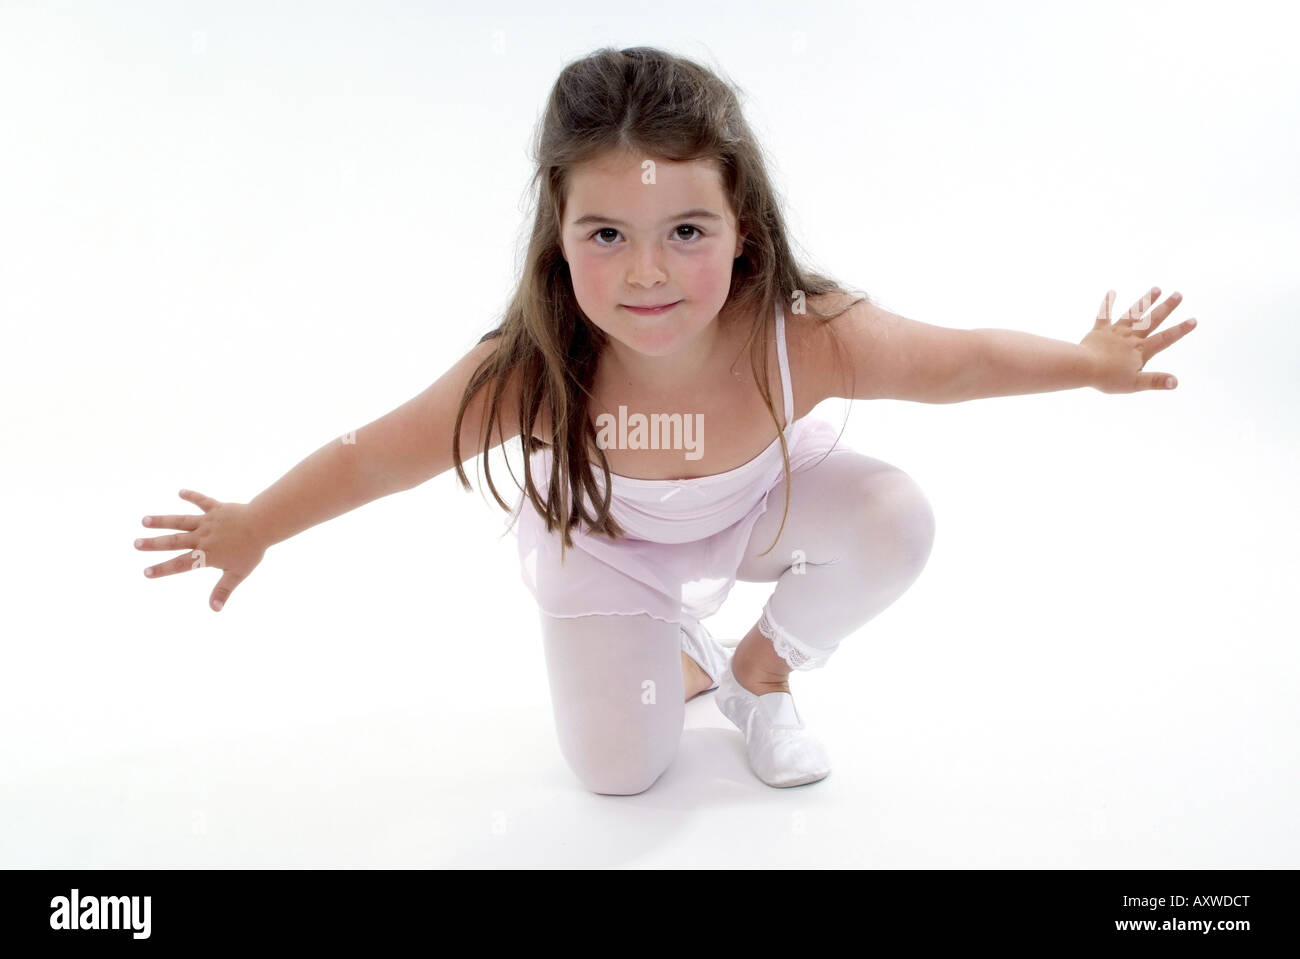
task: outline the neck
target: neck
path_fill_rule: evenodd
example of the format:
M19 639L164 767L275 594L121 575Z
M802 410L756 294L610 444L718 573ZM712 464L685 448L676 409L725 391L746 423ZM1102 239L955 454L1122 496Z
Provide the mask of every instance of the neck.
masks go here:
M644 356L610 337L605 347L608 379L630 389L642 396L682 397L691 395L703 385L712 381L720 356L720 351L728 341L727 331L722 330L722 318L719 314L694 341L684 343L677 353L659 356Z

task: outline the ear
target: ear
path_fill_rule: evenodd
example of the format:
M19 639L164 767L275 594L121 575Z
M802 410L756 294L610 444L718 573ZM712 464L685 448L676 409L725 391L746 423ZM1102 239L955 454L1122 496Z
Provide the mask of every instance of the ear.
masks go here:
M737 242L734 254L733 259L738 258L742 252L745 238L747 234L742 233L738 234Z

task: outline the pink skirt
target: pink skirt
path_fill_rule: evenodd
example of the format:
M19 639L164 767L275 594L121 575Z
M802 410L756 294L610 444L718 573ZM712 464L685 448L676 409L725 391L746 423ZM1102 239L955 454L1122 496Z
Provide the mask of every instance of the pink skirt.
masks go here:
M771 504L781 510L785 494L780 445L776 443L750 462L734 471L683 483L638 481L634 493L673 494L674 485L691 485L678 500L686 517L670 530L665 522L658 525L666 532L659 539L620 537L588 534L581 523L572 533L574 547L567 550L561 567L559 530L547 533L544 521L522 493L511 515L517 537L521 576L543 612L560 617L645 614L664 621L689 626L717 612L736 581L737 572L745 556L754 525ZM791 473L814 464L835 447L838 431L824 420L807 416L791 424L787 435ZM531 473L543 499L549 479L550 450L532 453ZM721 529L710 519L709 505L726 502ZM619 512L620 480L614 479L613 518L622 522ZM769 542L757 545L759 553L773 545Z

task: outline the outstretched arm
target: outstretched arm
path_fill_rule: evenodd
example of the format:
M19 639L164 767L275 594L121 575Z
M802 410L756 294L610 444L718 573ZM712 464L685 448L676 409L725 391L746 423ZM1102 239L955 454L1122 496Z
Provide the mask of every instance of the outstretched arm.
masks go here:
M977 358L966 394L960 399L967 400L1065 390L1095 385L1094 355L1081 345L1014 330L1002 329L978 329L972 331Z
M944 405L974 397L977 336L975 331L941 327L913 320L884 309L867 300L860 300L828 322L833 337L819 337L810 353L810 385L816 386L818 398L837 397L848 399L895 399Z
M266 543L271 545L374 500L411 489L453 467L451 447L455 416L463 393L476 368L497 349L498 340L481 341L421 393L385 415L322 446L248 504ZM462 425L460 451L467 460L481 452L482 433L487 415L487 389L481 389L469 404ZM502 404L504 431L492 430L490 447L494 447L518 435L512 383Z
M972 331L978 339L978 361L969 399L1043 392L1090 386L1106 393L1128 393L1150 389L1170 389L1176 387L1176 379L1167 373L1142 370L1149 359L1187 334L1196 325L1194 318L1154 336L1147 335L1166 319L1182 299L1177 292L1154 309L1149 316L1143 316L1160 294L1159 288L1153 288L1112 325L1109 317L1115 291L1108 291L1100 307L1092 330L1077 344L1009 330L983 329Z
M1054 391L1090 386L1107 393L1127 393L1145 389L1172 388L1175 381L1169 374L1141 371L1149 358L1183 337L1195 326L1194 318L1152 337L1148 335L1174 310L1182 298L1176 293L1144 317L1159 290L1155 287L1112 325L1109 319L1115 291L1107 292L1092 330L1077 344L1007 329L951 329L913 321L862 301L831 322L837 338L849 355L853 386L840 382L828 350L818 359L826 385L822 395L859 399L899 399L930 403L951 403L983 398Z
M412 487L451 467L454 420L462 396L477 366L499 346L496 341L481 341L424 392L379 419L326 443L248 503L223 502L196 491L182 490L180 495L203 510L203 514L146 516L142 525L182 532L134 541L136 550L186 549L186 553L145 569L145 576L160 577L212 565L225 571L209 600L212 610L220 610L232 593L256 568L269 547L304 530L378 498ZM471 456L479 452L487 417L485 388L468 403L462 423L462 437L470 444ZM502 411L503 429L493 431L489 449L517 435L515 378L506 388Z

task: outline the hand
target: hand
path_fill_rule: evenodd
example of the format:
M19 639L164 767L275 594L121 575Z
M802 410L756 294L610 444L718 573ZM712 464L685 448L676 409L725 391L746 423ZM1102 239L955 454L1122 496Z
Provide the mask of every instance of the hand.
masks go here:
M1093 386L1104 393L1128 393L1148 389L1168 389L1176 387L1176 379L1168 373L1140 371L1151 357L1180 339L1196 326L1195 318L1190 318L1180 325L1155 336L1147 337L1177 306L1182 298L1176 291L1145 318L1140 317L1159 295L1159 287L1153 289L1112 325L1110 321L1110 310L1116 291L1108 291L1099 310L1094 327L1081 342L1094 358L1095 369Z
M267 547L261 540L246 504L220 502L195 491L183 490L178 495L203 509L203 514L146 516L141 523L152 528L178 529L184 532L135 541L135 548L143 550L187 549L187 553L145 570L145 575L155 578L206 566L220 568L225 572L209 598L211 608L219 611L232 592L261 561Z

